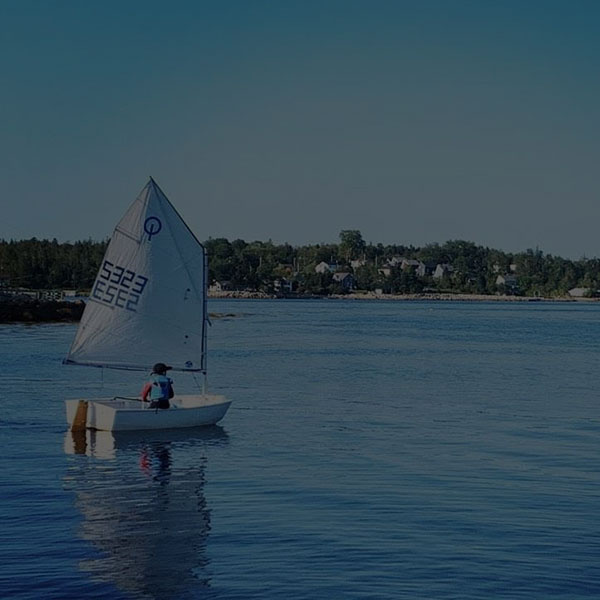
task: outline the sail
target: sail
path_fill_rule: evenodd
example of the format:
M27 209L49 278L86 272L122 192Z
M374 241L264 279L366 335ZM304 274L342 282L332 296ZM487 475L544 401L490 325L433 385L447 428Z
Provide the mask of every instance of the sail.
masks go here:
M150 180L115 228L98 273L73 343L65 363L121 369L148 370L157 362L163 362L180 371L205 371L206 286L205 251L154 180Z

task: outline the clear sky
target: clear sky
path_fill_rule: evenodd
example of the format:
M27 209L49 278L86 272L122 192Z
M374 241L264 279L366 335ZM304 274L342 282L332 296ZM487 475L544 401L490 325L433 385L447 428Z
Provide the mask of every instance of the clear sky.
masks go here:
M521 251L530 247L571 258L600 256L599 140L600 122L600 2L593 0L368 0L62 1L0 0L0 238L104 239L151 174L200 238L221 237L303 244L337 241L341 229L359 229L366 241L420 245L460 238L507 251Z

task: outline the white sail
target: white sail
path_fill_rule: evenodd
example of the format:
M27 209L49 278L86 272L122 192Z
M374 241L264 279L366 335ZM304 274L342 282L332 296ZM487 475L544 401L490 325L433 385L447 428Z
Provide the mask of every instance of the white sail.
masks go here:
M164 362L181 371L205 371L206 270L204 249L155 182L151 179L117 225L102 262L66 363L122 369L149 370L155 362Z

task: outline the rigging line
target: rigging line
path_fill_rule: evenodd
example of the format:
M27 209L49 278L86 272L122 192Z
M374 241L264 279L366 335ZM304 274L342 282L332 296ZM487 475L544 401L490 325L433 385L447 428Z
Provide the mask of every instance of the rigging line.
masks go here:
M193 238L203 250L205 253L205 248L203 244L202 244L194 233L187 224L178 211L151 176L150 178L153 184L157 189L163 197L165 201L169 204L171 208L179 218L182 223L186 228Z
M204 396L206 394L207 384L207 375L206 371L201 371L203 378L202 382L199 382L196 373L192 373L193 379L194 381L199 390Z

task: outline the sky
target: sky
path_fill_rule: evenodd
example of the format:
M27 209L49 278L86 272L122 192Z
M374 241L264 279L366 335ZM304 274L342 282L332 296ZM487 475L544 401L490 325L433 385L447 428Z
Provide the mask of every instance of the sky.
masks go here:
M298 245L338 242L341 229L359 229L367 242L416 245L460 239L513 253L533 248L570 259L600 256L599 140L600 122L600 3L593 0L284 0L146 1L0 0L0 239L104 240L152 175L200 240L221 237Z

